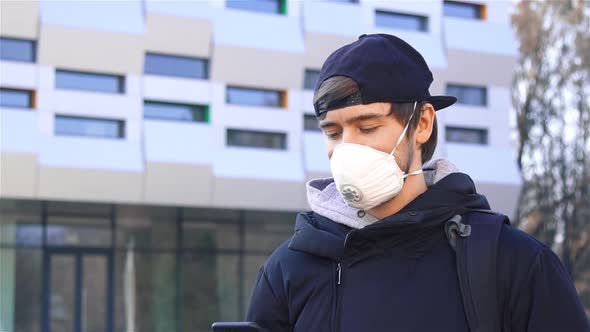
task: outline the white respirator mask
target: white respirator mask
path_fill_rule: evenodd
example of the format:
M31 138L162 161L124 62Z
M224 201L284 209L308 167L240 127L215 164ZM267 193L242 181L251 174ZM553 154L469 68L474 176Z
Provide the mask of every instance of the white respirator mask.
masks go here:
M413 112L408 122L400 136L392 152L388 154L364 145L345 143L340 144L335 147L330 160L332 174L337 188L346 203L352 207L363 210L369 210L389 200L398 195L402 188L406 177L423 173L421 169L406 174L401 170L394 157L394 153L405 135L416 110L416 101Z

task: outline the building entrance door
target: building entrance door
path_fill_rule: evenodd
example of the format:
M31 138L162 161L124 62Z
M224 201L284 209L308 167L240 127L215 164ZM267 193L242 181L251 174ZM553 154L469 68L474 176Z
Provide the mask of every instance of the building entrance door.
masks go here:
M45 251L44 258L44 265L45 269L43 287L43 309L42 332L108 332L113 330L113 312L112 253L108 249L77 248L50 248Z

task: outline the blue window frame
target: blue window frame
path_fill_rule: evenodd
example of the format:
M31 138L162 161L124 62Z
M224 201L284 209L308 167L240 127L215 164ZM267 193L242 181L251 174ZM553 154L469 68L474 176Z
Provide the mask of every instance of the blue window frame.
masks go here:
M272 149L283 150L287 149L286 139L287 135L284 133L267 132L233 129L227 129L226 134L227 146L240 147L248 147Z
M33 108L33 92L28 90L13 89L5 88L0 88L0 106L4 107L19 108Z
M304 81L304 89L309 90L314 90L316 85L319 78L319 70L315 70L307 69L305 70Z
M405 30L409 30L425 32L428 31L428 18L425 16L407 14L392 12L377 10L375 16L375 20L376 26L381 27Z
M71 136L80 136L106 138L113 138L117 139L124 138L125 124L123 120L93 118L73 116L57 115L56 114L54 127L56 135Z
M286 0L226 0L226 7L229 8L250 11L266 13L279 14L286 14Z
M231 104L250 106L273 107L284 107L285 103L285 94L283 91L258 89L237 87L228 86L226 92L226 103Z
M206 105L202 105L179 103L175 103L155 101L150 101L146 100L144 103L144 119L151 119L165 120L178 121L201 122L209 122L209 107Z
M477 144L484 145L488 145L488 133L487 129L466 128L458 127L447 126L445 129L447 142L458 143Z
M480 86L475 86L456 84L447 84L447 95L456 96L459 104L473 105L478 106L487 106L487 88Z
M59 89L66 89L113 93L125 93L125 80L124 76L118 75L101 74L95 73L74 71L57 69L55 75L55 86Z
M0 59L4 60L26 62L36 62L36 42L32 40L20 39L12 38L0 37Z
M476 4L451 1L444 1L443 8L445 16L454 17L464 18L469 19L483 19L484 7L483 5Z
M209 79L209 64L207 59L153 53L146 53L145 58L144 73L147 74L169 76L197 79Z

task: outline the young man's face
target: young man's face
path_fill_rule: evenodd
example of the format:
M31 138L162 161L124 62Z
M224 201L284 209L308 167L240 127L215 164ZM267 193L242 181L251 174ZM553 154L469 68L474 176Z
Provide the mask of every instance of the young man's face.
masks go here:
M391 104L387 103L373 103L364 105L356 105L327 112L325 118L320 121L320 127L324 134L328 151L329 158L331 158L334 149L338 144L345 143L350 143L368 146L388 154L392 152L398 139L402 133L404 127L391 113ZM396 160L402 169L405 170L409 167L409 163L413 161L414 144L409 142L406 137L400 144L395 153Z

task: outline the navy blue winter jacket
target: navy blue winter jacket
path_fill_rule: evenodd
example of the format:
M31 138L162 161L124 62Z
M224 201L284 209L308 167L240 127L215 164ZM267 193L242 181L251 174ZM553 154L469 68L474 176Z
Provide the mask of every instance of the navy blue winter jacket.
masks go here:
M449 245L444 232L444 223L453 216L475 208L490 209L487 200L476 192L472 181L466 174L456 173L444 178L396 214L361 229L355 229L336 223L313 212L299 213L296 222L295 233L291 239L275 250L260 271L250 304L247 320L256 322L266 331L353 331L358 332L387 331L452 331L456 332L469 330L462 302L455 261L455 253ZM504 226L500 234L497 268L498 302L501 306L503 331L590 331L590 325L570 278L557 257L546 246L524 233L510 226Z

